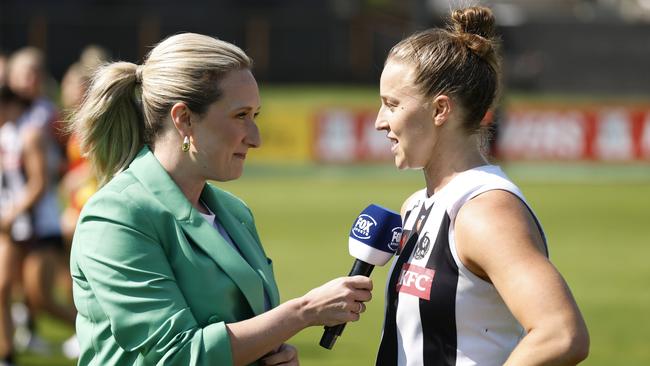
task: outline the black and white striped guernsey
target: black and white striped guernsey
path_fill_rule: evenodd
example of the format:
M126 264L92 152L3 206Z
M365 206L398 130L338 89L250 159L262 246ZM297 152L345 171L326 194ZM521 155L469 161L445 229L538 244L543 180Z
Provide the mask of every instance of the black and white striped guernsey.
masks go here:
M505 190L525 201L520 191L505 175L498 166L486 165L460 173L439 191L430 197L426 197L426 189L417 192L407 204L402 241L398 254L393 262L386 290L386 304L384 325L376 366L467 365L502 365L525 332L506 306L493 285L478 277L463 265L458 256L454 240L454 224L456 215L464 203L480 194L490 190Z

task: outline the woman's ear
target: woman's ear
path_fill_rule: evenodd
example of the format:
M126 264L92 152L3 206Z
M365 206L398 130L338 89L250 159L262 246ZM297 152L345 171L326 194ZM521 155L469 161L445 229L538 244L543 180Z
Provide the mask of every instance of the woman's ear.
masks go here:
M170 111L170 115L176 129L178 130L182 137L191 136L192 134L191 112L184 102L176 102L172 107Z
M451 98L445 95L439 95L432 101L433 111L434 113L432 117L435 126L442 126L449 118L452 112L453 108L453 104Z

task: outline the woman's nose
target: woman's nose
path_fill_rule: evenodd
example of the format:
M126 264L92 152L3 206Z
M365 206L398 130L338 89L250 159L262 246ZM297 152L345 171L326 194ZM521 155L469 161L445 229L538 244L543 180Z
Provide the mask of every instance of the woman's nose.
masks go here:
M261 146L261 138L257 124L253 121L251 121L251 126L249 127L249 131L246 137L245 141L249 146L253 148L257 148Z

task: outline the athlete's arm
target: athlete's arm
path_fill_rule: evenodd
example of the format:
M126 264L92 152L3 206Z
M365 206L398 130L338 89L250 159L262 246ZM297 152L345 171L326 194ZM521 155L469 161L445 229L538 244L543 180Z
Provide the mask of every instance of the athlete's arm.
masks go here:
M589 337L585 323L570 290L560 274L547 258L544 243L534 219L522 201L512 194L501 190L485 192L466 203L458 213L455 224L455 236L458 253L461 260L472 272L493 284L510 310L526 331L526 335L511 353L505 365L574 365L586 358L589 346Z
M46 174L46 167L44 145L42 134L37 128L30 128L23 136L23 157L26 179L26 184L23 199L17 203L11 212L7 215L6 220L2 225L10 227L18 216L32 208L39 199L45 190L47 181Z

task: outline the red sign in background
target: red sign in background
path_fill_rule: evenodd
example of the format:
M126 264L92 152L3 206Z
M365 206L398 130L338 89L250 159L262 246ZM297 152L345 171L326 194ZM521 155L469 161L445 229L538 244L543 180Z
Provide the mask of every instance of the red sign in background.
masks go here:
M604 107L600 108L588 107L577 108L543 107L518 107L507 109L499 122L495 155L504 160L576 160L619 161L650 160L650 108L626 107ZM327 109L318 113L315 119L313 156L316 161L342 163L380 161L392 160L389 141L386 137L386 132L374 130L376 111L336 109Z
M314 157L316 161L341 163L371 161L387 161L392 159L391 146L385 131L377 131L374 126L377 111L336 109L328 109L318 113L315 120L314 137Z
M518 109L509 111L500 125L497 146L497 154L500 158L512 160L594 160L612 161L643 160L650 159L650 109L610 108L600 109L567 109L563 110L543 109Z

